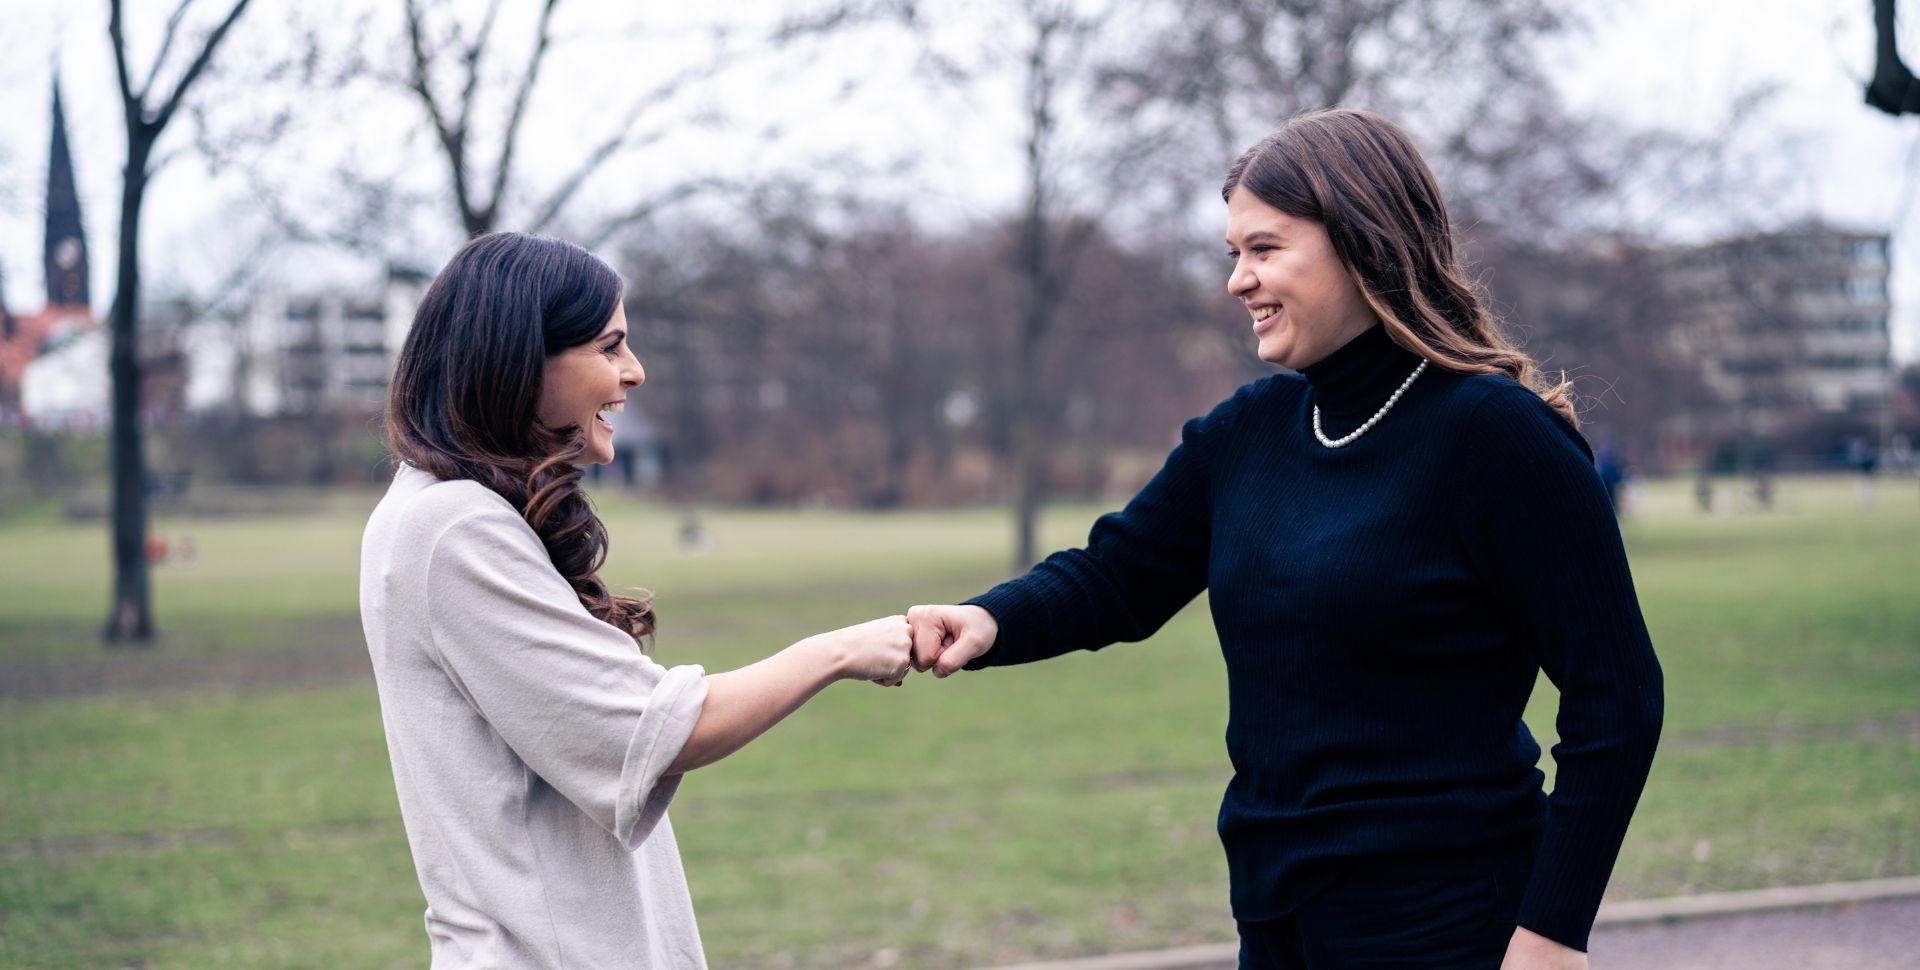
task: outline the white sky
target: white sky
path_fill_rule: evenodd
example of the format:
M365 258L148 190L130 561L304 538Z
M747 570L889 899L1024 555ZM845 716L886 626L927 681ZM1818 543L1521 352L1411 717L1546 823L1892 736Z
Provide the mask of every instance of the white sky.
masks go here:
M1763 201L1782 218L1810 217L1895 233L1895 354L1902 361L1920 360L1920 219L1900 209L1920 120L1890 118L1863 105L1860 85L1871 68L1872 36L1869 0L1619 0L1555 46L1558 79L1570 102L1632 121L1699 131L1714 130L1739 92L1772 83L1776 91L1751 132L1783 153L1779 160L1801 173L1784 197ZM844 41L821 57L750 57L713 92L682 103L668 139L592 182L581 207L617 206L636 197L626 188L696 174L763 175L825 166L848 184L885 184L884 174L912 168L915 204L941 221L989 216L1010 207L1019 188L1011 89L933 92L911 79L912 55L901 42L872 31ZM57 50L89 236L96 306L111 299L122 139L102 1L0 0L0 258L8 305L17 311L36 310L43 298L40 261L49 79ZM638 90L667 74L657 68L712 49L708 33L689 23L664 22L678 5L652 5L640 30L619 0L570 0L560 25L568 54L554 61L526 141L526 172L547 185L624 103L620 90ZM231 173L213 178L190 156L166 169L149 195L144 235L147 293L208 284L252 242L240 183ZM381 155L389 169L432 163L410 111L397 102L364 96L303 115L302 150L279 163L325 168L344 159ZM257 0L231 42L239 58L284 34L289 15L333 8L282 0ZM282 272L350 278L366 265L304 252ZM444 256L458 240L448 217L410 239L411 251ZM765 23L781 0L746 0L724 8L742 24ZM130 24L152 49L159 13ZM710 130L687 120L703 114L726 114L734 124ZM163 145L185 146L188 127L181 118ZM383 14L398 3L366 1ZM1908 57L1920 62L1919 34Z

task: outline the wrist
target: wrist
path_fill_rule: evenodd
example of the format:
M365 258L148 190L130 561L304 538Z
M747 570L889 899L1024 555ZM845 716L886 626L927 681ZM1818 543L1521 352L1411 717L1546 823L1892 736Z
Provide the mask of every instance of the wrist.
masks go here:
M997 645L1000 630L997 617L988 609L977 604L968 604L962 608L972 611L970 627L978 643L970 662L992 651Z
M797 654L803 668L824 684L848 678L853 656L838 639L830 634L816 634L794 644L789 651Z

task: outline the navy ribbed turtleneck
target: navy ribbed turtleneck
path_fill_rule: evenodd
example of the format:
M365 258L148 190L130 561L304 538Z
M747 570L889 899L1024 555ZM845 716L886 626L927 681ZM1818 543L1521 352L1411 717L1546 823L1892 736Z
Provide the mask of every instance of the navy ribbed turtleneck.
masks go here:
M1236 917L1250 922L1282 917L1360 857L1472 847L1533 836L1538 857L1518 921L1539 934L1582 949L1653 754L1662 710L1661 675L1641 619L1614 517L1581 436L1531 392L1507 379L1428 368L1379 425L1344 449L1327 449L1310 432L1316 402L1328 435L1345 435L1377 411L1419 362L1376 326L1303 372L1249 384L1206 417L1189 422L1164 468L1125 509L1098 520L1085 548L1056 553L1026 575L973 600L997 616L999 641L968 668L1021 663L1146 637L1205 589L1229 673L1228 753L1236 770L1219 812ZM1538 747L1520 718L1540 669L1561 688L1555 791L1543 795Z
M1322 409L1323 430L1331 436L1341 436L1356 428L1375 413L1418 366L1420 358L1394 344L1383 326L1375 325L1316 363L1306 367L1299 373L1311 385L1313 401Z

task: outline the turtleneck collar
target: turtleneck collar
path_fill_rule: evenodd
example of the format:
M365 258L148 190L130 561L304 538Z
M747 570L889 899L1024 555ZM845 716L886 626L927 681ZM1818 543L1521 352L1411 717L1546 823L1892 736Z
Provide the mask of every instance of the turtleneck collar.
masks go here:
M1376 324L1323 359L1300 372L1312 386L1316 402L1327 417L1369 416L1383 404L1419 363L1419 357L1401 348L1393 342L1382 325Z

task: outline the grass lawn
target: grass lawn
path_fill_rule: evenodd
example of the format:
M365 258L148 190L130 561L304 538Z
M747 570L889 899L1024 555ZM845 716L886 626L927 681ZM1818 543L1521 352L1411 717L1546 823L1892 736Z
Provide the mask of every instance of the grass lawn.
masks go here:
M1211 824L1224 781L1224 674L1202 601L1147 643L891 690L840 684L735 758L689 776L673 811L711 963L726 967L952 967L1230 938L1225 867ZM349 683L320 688L123 694L92 698L0 700L0 967L417 967L426 964L420 899L397 814L372 685ZM1668 675L1668 739L1616 871L1613 894L1623 897L1920 873L1920 728L1920 492L1912 479L1887 480L1865 510L1847 479L1783 479L1773 511L1708 517L1693 510L1688 483L1657 483L1626 530L1642 602ZM1007 517L997 510L875 515L750 511L706 513L707 549L683 550L673 513L611 495L601 505L616 538L608 579L658 590L662 662L736 667L815 630L974 593L1003 573ZM195 537L199 561L155 572L164 657L297 648L352 639L356 542L367 502L345 497L327 514L280 519L160 521L158 531ZM27 514L0 526L0 665L106 657L92 635L104 609L104 528ZM1075 543L1097 510L1066 507L1048 516L1047 542ZM1543 682L1528 721L1549 739L1554 696Z

